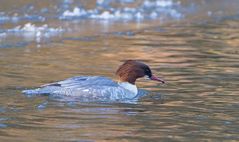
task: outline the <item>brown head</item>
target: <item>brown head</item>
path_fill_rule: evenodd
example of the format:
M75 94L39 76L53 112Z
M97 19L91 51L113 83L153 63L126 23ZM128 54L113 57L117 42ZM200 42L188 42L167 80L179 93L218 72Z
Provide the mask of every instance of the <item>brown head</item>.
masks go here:
M132 84L135 84L135 81L139 78L146 76L150 77L149 78L149 79L157 81L164 83L165 83L162 79L155 77L152 73L150 68L145 64L141 62L133 60L127 60L120 66L116 72L116 75L119 76L119 80L122 82L128 82Z

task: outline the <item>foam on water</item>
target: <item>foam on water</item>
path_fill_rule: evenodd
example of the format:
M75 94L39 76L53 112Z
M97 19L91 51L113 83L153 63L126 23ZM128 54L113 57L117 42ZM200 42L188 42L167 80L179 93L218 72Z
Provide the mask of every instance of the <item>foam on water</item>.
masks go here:
M66 10L62 15L64 17L80 16L84 16L88 13L85 11L86 10L76 7L73 9L73 11Z
M55 4L53 7L43 6L45 7L40 7L34 4L27 4L21 7L20 5L17 9L11 9L11 11L0 11L0 25L8 25L8 26L2 26L8 28L0 28L0 42L2 41L10 35L21 36L28 41L32 41L41 42L42 38L48 38L56 36L66 31L72 31L71 27L60 27L54 28L48 26L50 21L54 21L61 22L75 20L96 19L102 21L109 22L117 20L118 21L135 21L140 22L146 20L155 20L160 19L160 20L173 18L174 19L178 19L183 17L183 14L177 9L181 6L180 2L176 2L172 0L154 0L156 1L146 0L139 1L131 0L97 0L90 8L84 5L82 1L77 2L73 0L65 0ZM9 25L13 25L13 28L9 28ZM37 23L38 27L32 23ZM23 22L27 24L22 25Z
M14 14L13 16L9 16L3 15L0 14L0 24L7 23L17 23L21 21L35 21L44 22L46 19L47 18L42 16L36 15L30 15L26 14L22 16L17 15L19 14Z
M75 6L73 10L68 10L64 11L60 17L60 19L86 18L89 19L116 20L147 20L161 18L159 19L168 18L174 18L178 19L183 17L183 14L178 11L175 7L180 6L180 2L175 3L171 0L162 0L150 1L148 0L144 1L135 7L126 6L120 7L121 6L115 7L111 6L111 1L107 0L98 0L96 3L96 7L93 9L89 9L89 10L77 7L76 8ZM131 3L134 1L120 1L123 3Z
M203 2L196 3L195 1L191 2L185 2L182 0L142 0L138 1L134 0L107 0L85 1L81 0L77 1L73 0L61 0L63 1L43 2L41 6L33 2L21 2L21 5L15 6L9 5L5 11L0 11L0 42L6 44L13 41L4 39L8 38L17 39L20 35L24 41L32 41L41 42L43 38L51 40L51 37L55 37L63 33L75 35L83 37L88 34L88 28L90 33L98 32L101 33L106 33L111 32L114 26L118 28L114 28L115 31L123 29L127 23L137 23L137 28L142 28L149 21L153 23L165 23L172 20L187 20L187 18L199 11L203 6L207 8L207 3ZM218 11L217 9L206 9L205 12L207 17L214 17L219 16L226 12L226 10L222 12L222 10ZM57 25L62 25L62 27L51 27L48 25L53 25L57 22ZM101 25L97 29L95 25ZM17 38L12 38L13 36L17 36ZM121 25L118 23L126 23ZM34 25L33 23L37 24L38 26Z
M6 37L7 34L4 32L2 33L0 33L0 39L2 37Z
M48 39L52 37L61 35L61 34L66 30L61 27L56 28L50 27L46 24L45 24L41 26L37 26L31 23L26 23L26 24L22 26L20 25L13 28L5 29L0 29L0 42L7 40L5 39L11 36L23 37L24 40L29 42L34 41L38 43L41 43L43 39ZM16 46L15 44L14 46Z
M35 26L35 25L31 23L27 23L23 26L17 26L14 28L6 30L9 32L25 32L40 33L38 32L43 33L57 33L65 31L60 27L61 28L52 28L47 26L49 25L45 24L41 26Z

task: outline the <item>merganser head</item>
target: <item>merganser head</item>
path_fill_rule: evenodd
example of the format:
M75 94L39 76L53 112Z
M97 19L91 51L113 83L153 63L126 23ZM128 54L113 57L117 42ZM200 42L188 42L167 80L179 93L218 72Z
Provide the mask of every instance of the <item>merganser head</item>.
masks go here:
M122 82L128 82L132 84L135 84L136 80L139 78L146 76L150 79L153 80L158 81L164 83L165 83L165 81L153 75L150 68L145 64L141 62L133 60L127 60L120 66L116 72L116 75L119 76L119 81Z

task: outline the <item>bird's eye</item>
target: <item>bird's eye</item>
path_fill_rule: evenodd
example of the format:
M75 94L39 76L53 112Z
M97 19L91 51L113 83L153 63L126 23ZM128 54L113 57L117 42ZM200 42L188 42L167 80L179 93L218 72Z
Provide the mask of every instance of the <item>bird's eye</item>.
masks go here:
M146 69L146 72L149 73L151 71L148 69Z
M151 77L151 73L150 69L146 68L145 70L145 74L149 76L150 77Z

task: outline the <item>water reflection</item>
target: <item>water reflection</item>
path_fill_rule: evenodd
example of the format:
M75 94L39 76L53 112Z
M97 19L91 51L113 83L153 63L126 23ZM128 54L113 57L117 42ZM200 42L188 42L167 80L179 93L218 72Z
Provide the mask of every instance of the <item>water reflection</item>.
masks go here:
M41 48L37 48L37 43L30 42L21 48L0 48L0 131L0 141L128 141L228 141L235 141L239 140L238 133L239 119L238 106L239 64L238 47L238 19L234 17L222 20L200 23L174 23L162 26L133 30L119 30L120 32L113 32L102 34L88 34L91 36L78 37L77 34L63 36L61 40L57 39L53 42L41 45ZM142 79L137 82L139 87L152 93L141 98L136 104L122 103L117 104L89 103L81 103L76 101L61 101L52 99L47 96L26 97L19 92L24 89L78 75L102 75L114 78L115 69L126 59L141 59L150 65L156 75L164 77L168 84L162 85ZM11 38L11 44L18 39Z

